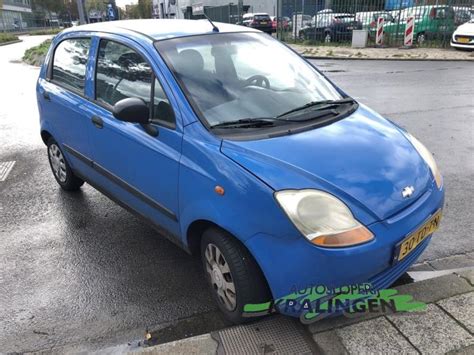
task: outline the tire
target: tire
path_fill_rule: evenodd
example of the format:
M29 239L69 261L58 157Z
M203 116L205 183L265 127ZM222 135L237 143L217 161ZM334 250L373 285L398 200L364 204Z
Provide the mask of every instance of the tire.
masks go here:
M84 183L84 181L76 176L71 169L68 163L64 157L64 155L59 145L54 139L53 137L50 137L47 142L47 146L48 158L52 172L57 182L63 190L70 191L77 191Z
M416 37L416 43L419 45L423 45L426 40L426 36L424 32L420 32L422 33L418 33Z
M210 284L213 295L220 309L229 321L235 324L247 322L256 318L242 317L245 304L269 302L271 298L271 294L264 276L256 262L245 247L231 235L223 230L213 227L204 232L201 242L201 257L207 281ZM234 293L228 284L233 284Z

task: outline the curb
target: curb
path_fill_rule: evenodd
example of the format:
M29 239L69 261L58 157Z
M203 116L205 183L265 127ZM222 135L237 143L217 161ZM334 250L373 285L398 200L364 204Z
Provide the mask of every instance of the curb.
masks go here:
M354 60L377 61L414 61L437 62L474 62L474 58L472 59L449 59L427 58L405 58L401 57L393 58L387 58L359 57L361 58L355 57L347 57L325 56L308 56L300 54L307 59L316 60L324 60L322 59L331 60Z
M252 345L262 351L271 350L279 352L293 346L297 349L304 349L304 345L311 351L302 353L319 352L323 353L346 352L344 346L336 332L345 327L368 321L375 322L381 321L387 323L387 317L395 314L367 313L350 318L341 316L322 320L304 327L295 319L278 315L267 317L253 323L235 326L196 336L148 347L135 349L129 349L127 353L138 354L163 354L167 353L180 354L224 354L228 352L233 353L236 349L244 352ZM466 270L453 269L451 274L441 276L395 287L399 294L412 296L414 300L435 305L440 301L453 297L474 292L474 268ZM287 339L280 339L283 335Z
M0 43L0 46L4 46L17 43L22 42L22 40L20 39L17 40L8 42Z

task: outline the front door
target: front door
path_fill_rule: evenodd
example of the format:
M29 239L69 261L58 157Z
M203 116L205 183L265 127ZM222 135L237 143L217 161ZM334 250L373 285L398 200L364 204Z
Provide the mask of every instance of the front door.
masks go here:
M163 88L151 67L151 59L142 49L132 45L124 39L125 43L109 39L101 39L98 45L95 82L95 104L90 114L93 127L91 135L91 143L94 152L93 157L95 169L100 175L101 184L121 200L145 216L174 234L179 236L178 211L178 176L181 151L182 131L177 127L173 110ZM118 120L112 115L112 108L120 100L131 97L143 99L149 105L151 124L147 127Z

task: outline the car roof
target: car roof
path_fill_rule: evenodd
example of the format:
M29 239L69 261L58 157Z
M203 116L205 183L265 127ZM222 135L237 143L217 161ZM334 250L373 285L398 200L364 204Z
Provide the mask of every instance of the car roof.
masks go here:
M158 40L204 34L210 34L215 33L211 24L208 20L189 20L167 19L142 19L138 20L126 20L102 22L77 26L64 30L63 33L68 33L82 31L120 33L126 31L129 35L130 32ZM223 23L213 22L218 28L220 33L241 32L260 32L252 28Z

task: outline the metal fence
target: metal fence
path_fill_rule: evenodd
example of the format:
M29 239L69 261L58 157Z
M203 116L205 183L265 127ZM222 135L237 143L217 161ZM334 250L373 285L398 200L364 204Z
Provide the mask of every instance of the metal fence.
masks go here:
M350 45L354 30L366 30L358 35L367 35L367 45L400 46L404 45L405 31L410 27L408 31L413 37L413 45L423 47L445 47L449 45L452 34L458 26L474 18L474 0L303 0L278 0L278 14L276 24L276 36L283 41L310 44Z

